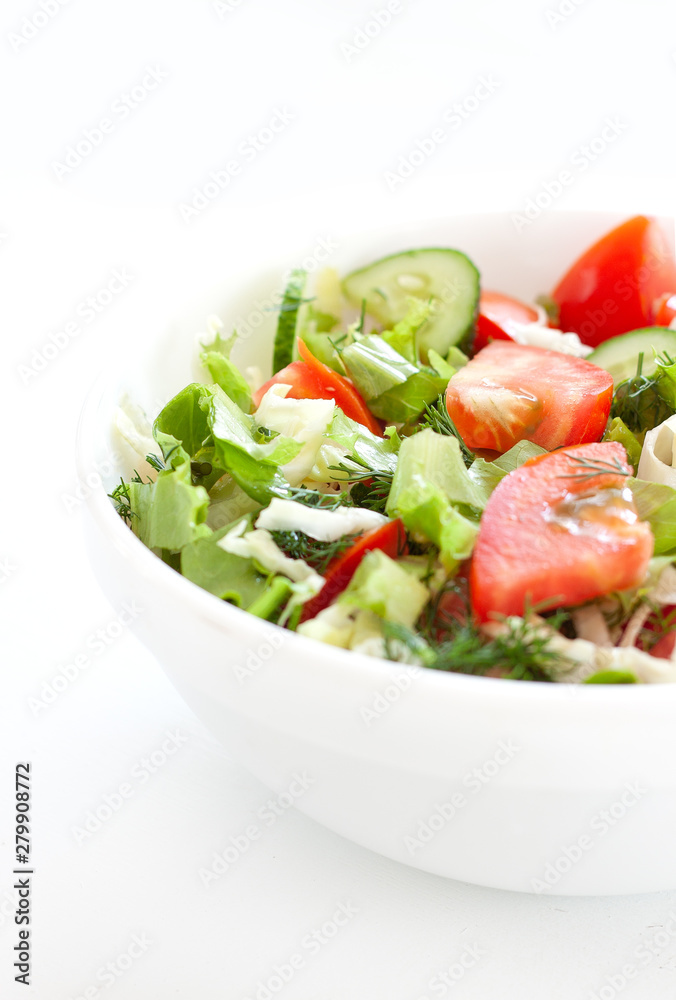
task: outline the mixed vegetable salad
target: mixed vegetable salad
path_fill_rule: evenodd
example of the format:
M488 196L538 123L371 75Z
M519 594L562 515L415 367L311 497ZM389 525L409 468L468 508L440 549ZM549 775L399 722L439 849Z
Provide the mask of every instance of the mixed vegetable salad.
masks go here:
M479 271L466 255L456 249L428 248L393 254L339 279L330 269L319 274L311 294L304 271L291 271L279 308L271 378L265 382L257 369L239 370L230 357L237 340L213 317L200 356L204 376L169 400L150 427L138 411L122 406L116 428L139 455L138 470L110 494L120 514L138 537L172 568L212 594L272 623L345 649L442 670L523 680L622 683L676 681L676 263L659 223L641 215L611 231L581 256L547 296L532 305L481 287Z

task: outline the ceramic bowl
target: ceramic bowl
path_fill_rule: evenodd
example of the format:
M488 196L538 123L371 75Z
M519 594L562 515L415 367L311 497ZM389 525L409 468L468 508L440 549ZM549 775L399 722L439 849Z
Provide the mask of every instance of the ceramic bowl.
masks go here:
M247 281L215 289L196 289L197 299L172 323L138 331L134 364L106 374L94 387L83 410L78 441L78 476L88 485L87 534L92 563L103 590L116 606L133 599L141 610L132 625L187 702L237 760L304 813L347 838L385 856L435 874L495 888L569 895L634 893L676 888L676 765L676 686L582 686L521 682L439 673L357 655L270 626L192 585L144 548L116 514L106 494L134 465L110 436L115 405L125 390L153 416L161 404L193 377L195 336L212 312L244 333L235 361L269 367L275 318L269 306L285 272L299 260L291 251L284 261L251 260ZM529 300L548 290L580 252L621 218L605 213L546 213L519 228L509 213L456 217L338 239L329 263L344 272L386 253L427 245L453 246L468 252L479 268L485 285Z

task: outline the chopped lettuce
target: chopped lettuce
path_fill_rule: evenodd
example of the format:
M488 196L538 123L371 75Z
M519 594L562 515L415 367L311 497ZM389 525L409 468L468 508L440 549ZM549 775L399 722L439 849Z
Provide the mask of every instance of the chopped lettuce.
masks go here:
M676 490L667 485L631 478L626 482L633 495L640 519L649 523L655 539L654 556L660 556L676 551Z
M504 477L530 459L545 453L545 449L529 441L520 441L505 453L494 460L488 461L477 457L468 470L468 474L473 481L483 497L483 502L480 506L484 506L491 492Z
M348 607L354 607L373 612L381 618L407 626L411 628L419 616L430 595L428 588L418 580L413 572L408 571L405 565L392 559L380 550L374 550L367 553L361 562L348 587L338 599L339 604Z
M167 469L159 473L155 482L140 483L132 481L128 485L129 504L131 511L131 527L140 540L153 549L157 548L178 551L197 538L209 534L210 530L205 523L209 501L208 492L201 486L193 486L191 478L190 463L186 460L174 469Z
M220 467L227 471L243 490L253 499L262 504L266 503L272 495L286 496L288 492L289 484L279 467L294 458L303 446L289 437L278 436L266 443L256 441L254 419L242 412L220 387L213 387L213 391L203 397L202 402L213 438L215 456Z
M246 609L263 595L268 585L270 575L259 572L251 559L244 558L226 551L216 543L222 532L197 539L183 548L181 555L181 572L185 577L216 596L229 601L241 608Z
M239 370L230 359L230 355L238 334L234 333L231 337L224 340L218 332L212 343L202 345L204 349L200 356L202 363L209 372L212 381L220 387L244 413L250 413L252 408L251 390L246 380Z

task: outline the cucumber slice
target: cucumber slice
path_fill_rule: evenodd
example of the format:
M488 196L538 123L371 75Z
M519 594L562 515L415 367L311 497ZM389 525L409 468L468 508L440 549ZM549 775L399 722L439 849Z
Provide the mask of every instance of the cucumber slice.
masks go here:
M642 374L650 376L655 370L654 351L658 354L667 353L676 359L676 330L657 326L635 330L609 339L601 344L585 359L607 371L613 376L615 386L636 374L639 354L644 353Z
M347 299L358 308L365 299L367 312L387 327L391 327L405 317L409 308L408 297L413 296L427 300L432 299L435 304L435 313L421 329L418 342L423 360L427 361L427 352L432 348L445 358L450 347L459 343L473 330L477 316L480 288L479 272L466 255L457 250L440 248L427 248L398 253L381 259L348 275L343 282L343 290Z
M291 272L285 288L280 308L273 350L273 374L292 363L300 308L304 301L303 297L307 275L307 271L300 269L295 269Z

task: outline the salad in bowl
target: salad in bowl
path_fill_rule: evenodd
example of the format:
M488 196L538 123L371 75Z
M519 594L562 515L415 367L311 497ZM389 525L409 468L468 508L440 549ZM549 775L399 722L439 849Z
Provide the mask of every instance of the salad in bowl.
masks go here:
M638 215L607 231L533 302L484 284L475 260L461 248L430 246L387 254L347 273L291 271L279 299L271 357L256 365L237 365L238 332L212 316L199 344L199 376L165 403L151 421L134 405L124 402L115 413L116 431L136 453L135 467L109 494L131 531L170 568L212 595L268 623L345 650L439 671L528 681L621 684L676 682L676 292L676 262L658 221Z

